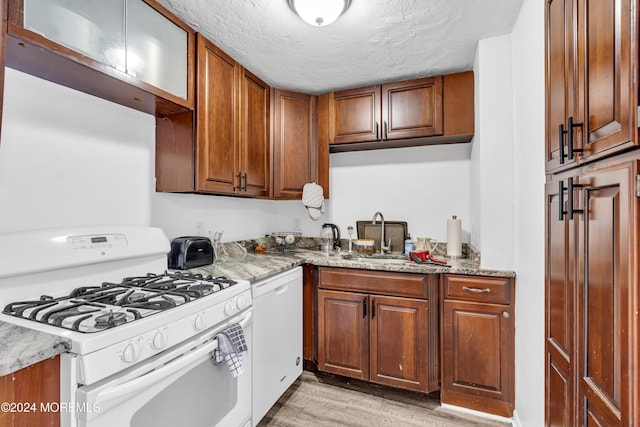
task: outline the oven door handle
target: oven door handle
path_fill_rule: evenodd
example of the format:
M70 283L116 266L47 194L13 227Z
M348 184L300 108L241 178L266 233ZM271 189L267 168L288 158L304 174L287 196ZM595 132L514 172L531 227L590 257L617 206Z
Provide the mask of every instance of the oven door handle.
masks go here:
M162 366L142 376L114 387L110 387L98 393L95 399L95 403L99 405L114 399L120 399L132 393L145 389L154 383L187 367L205 355L218 348L218 340L214 339L195 350L189 352L190 346L186 346L185 353ZM244 328L247 326L252 316L252 312L250 312L238 323ZM225 329L223 327L220 331Z

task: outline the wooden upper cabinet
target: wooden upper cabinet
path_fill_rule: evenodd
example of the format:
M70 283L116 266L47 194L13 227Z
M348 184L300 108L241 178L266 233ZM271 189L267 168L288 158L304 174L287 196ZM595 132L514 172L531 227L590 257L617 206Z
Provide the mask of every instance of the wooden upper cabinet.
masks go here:
M461 142L469 142L474 134L474 88L473 71L454 74L413 80L348 90L331 93L328 106L329 112L330 131L327 140L333 152Z
M240 73L240 65L233 59L202 36L198 34L198 103L196 111L197 122L196 151L196 191L218 193L235 193L241 186L241 174L238 170L239 149L238 136L239 106L238 92Z
M381 122L381 88L379 85L337 92L333 95L333 124L334 134L332 143L336 144L358 142L368 142L380 140L381 136L380 132Z
M92 95L151 114L171 114L194 109L195 31L155 0L119 0L115 2L69 2L58 0L6 0L8 8L7 66Z
M545 13L547 30L546 35L546 56L545 60L546 74L546 120L547 124L546 137L546 162L547 170L560 167L561 147L563 153L562 164L577 162L577 157L570 161L566 157L566 149L565 145L567 120L570 116L576 118L576 123L580 122L579 114L573 112L575 101L575 75L573 42L571 36L573 29L573 2L566 0L547 0L545 6Z
M274 94L273 135L273 197L285 199L301 198L304 184L317 180L318 172L318 157L316 113L316 96L275 89Z
M437 136L443 134L442 76L382 85L382 110L383 139L387 140Z
M443 126L442 103L442 76L342 91L334 93L334 131L333 144L402 139L441 135Z
M198 34L198 102L196 112L196 174L195 191L209 193L267 197L269 192L270 176L269 146L270 142L270 87L242 67L238 63L216 46Z
M243 181L242 191L247 195L265 197L269 195L271 177L270 150L270 86L242 67L240 82L240 103L241 115L240 122L241 126L240 130L239 169L242 173L241 177Z
M546 171L554 171L573 166L584 161L589 161L611 155L637 144L636 114L637 94L633 88L637 79L637 68L633 64L638 59L634 56L632 30L636 24L636 16L631 12L636 9L632 0L590 1L546 0L546 115L547 121L546 144Z
M637 15L631 12L637 11L637 1L631 0L589 1L581 0L578 3L578 91L579 109L582 113L580 120L583 124L579 148L585 149L582 156L585 160L638 143L636 121L637 94L631 89L637 79L637 52L633 50L633 41L638 37L631 37L631 28L637 26Z

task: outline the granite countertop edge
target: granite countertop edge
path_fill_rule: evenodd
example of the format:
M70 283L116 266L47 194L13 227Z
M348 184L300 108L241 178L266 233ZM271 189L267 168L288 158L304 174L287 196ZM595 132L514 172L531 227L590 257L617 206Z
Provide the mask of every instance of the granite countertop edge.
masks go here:
M397 255L396 259L405 259L405 263L389 263L367 262L366 259L360 260L352 260L339 255L333 255L329 256L318 250L304 249L298 249L289 252L269 251L263 254L255 254L243 248L230 246L232 244L226 244L225 251L225 256L209 265L190 269L191 272L203 274L222 275L235 279L255 282L270 277L299 265L310 264L321 266L419 274L437 274L444 273L512 278L516 276L516 271L480 268L471 259L452 259L445 257L437 257L448 262L452 266L444 267L429 265L420 265L409 261L404 257Z
M223 275L233 279L255 282L304 264L333 267L420 274L436 274L445 273L502 277L516 277L515 271L480 268L470 259L444 259L450 263L452 267L443 267L427 265L419 265L408 261L402 264L383 264L345 259L341 256L329 256L317 250L303 249L288 251L271 250L263 254L256 254L235 243L225 243L225 255L211 265L190 269L191 272L218 276ZM62 353L70 348L70 340L4 322L0 322L0 341L4 344L0 352L0 376L4 376Z
M70 340L55 336L50 334L19 326L3 322L0 322L0 341L4 344L0 350L0 376L8 375L19 370L56 356L64 352L70 348Z

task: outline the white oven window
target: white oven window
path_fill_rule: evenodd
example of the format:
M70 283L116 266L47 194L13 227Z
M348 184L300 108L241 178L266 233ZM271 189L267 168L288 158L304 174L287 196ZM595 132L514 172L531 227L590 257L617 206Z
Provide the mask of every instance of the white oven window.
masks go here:
M130 427L173 427L182 425L194 427L208 427L216 424L236 406L238 391L238 380L232 377L225 363L216 366L211 358L199 364L158 393L132 415Z

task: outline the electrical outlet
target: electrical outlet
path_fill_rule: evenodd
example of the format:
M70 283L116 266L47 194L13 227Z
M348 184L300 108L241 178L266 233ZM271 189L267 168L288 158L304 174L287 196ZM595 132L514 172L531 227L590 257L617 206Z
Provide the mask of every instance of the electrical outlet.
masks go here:
M293 221L293 231L300 232L301 230L301 218L294 218Z
M202 221L198 221L195 223L196 229L196 235L199 236L204 236L205 231L204 222Z

